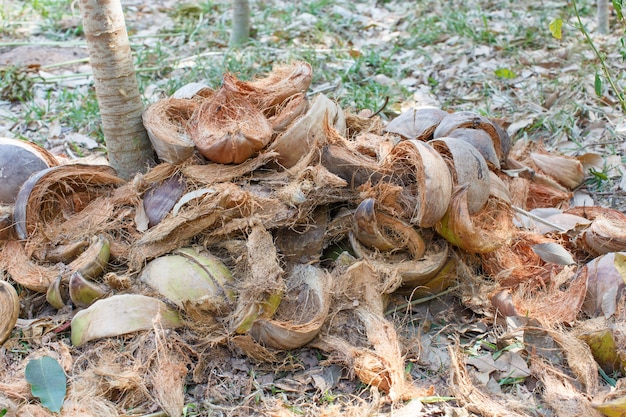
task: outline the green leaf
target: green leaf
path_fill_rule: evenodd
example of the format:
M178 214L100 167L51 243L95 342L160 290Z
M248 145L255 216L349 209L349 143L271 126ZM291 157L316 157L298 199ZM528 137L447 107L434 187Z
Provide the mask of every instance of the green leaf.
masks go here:
M516 74L511 70L507 68L500 68L495 70L495 75L498 77L508 79L512 79L516 77Z
M595 92L598 97L602 97L602 80L598 72L595 75L595 83L594 81Z
M6 415L8 411L7 409L3 409L1 410L0 411L0 417L2 417Z
M616 269L617 269L621 276L625 284L626 284L626 255L622 253L618 252L615 253L614 264Z
M563 23L562 19L556 18L551 21L549 25L550 32L551 32L553 37L557 39L562 39L562 31L561 31Z
M66 376L60 364L54 359L47 356L32 360L26 365L25 372L26 381L31 385L32 394L40 399L43 406L54 412L60 412L66 394L67 384Z
M623 1L621 0L612 0L612 3L615 11L619 20L623 20L623 12L622 14Z

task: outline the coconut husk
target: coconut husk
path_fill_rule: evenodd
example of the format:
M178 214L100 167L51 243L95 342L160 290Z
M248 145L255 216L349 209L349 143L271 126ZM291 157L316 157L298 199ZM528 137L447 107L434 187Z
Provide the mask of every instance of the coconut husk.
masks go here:
M450 171L453 181L453 186L468 186L467 193L468 209L470 214L474 214L484 207L490 194L490 172L486 162L478 150L470 144L459 139L443 137L428 142L444 159Z
M397 134L405 139L427 141L433 138L433 134L440 123L449 113L443 110L435 108L423 108L417 109L413 108L405 111L386 125L383 132Z
M379 172L380 168L376 162L372 158L353 151L339 144L334 144L323 147L321 155L321 164L327 169L347 182L351 189L357 189L362 185L367 183L376 184L383 178L383 174Z
M273 115L268 118L273 130L274 136L285 131L297 118L305 114L309 108L309 101L304 93L297 93L285 99L285 101L276 107Z
M626 251L626 214L614 209L597 206L587 207L582 206L568 209L564 213L580 216L591 220L591 224L583 231L579 241L583 247L591 254L600 255L612 252Z
M360 113L356 114L353 113L348 110L345 110L346 128L346 138L350 140L356 140L356 137L363 134L371 134L379 136L383 134L383 122L380 116L369 114L365 115Z
M534 164L538 169L556 180L562 185L570 189L576 188L584 181L585 175L582 163L577 159L573 157L534 152L530 152L530 158Z
M508 288L514 288L521 284L528 284L529 286L541 284L545 285L549 279L550 275L554 268L549 266L532 250L532 246L537 244L553 242L553 240L537 233L518 230L514 232L510 244L501 247L491 252L480 255L484 272L496 280L501 287Z
M113 187L122 185L125 181L118 177L113 169L107 166L75 165L65 165L46 169L30 177L21 189L16 201L14 214L17 233L20 239L24 239L36 233L46 236L50 230L50 226L82 210L93 200L101 196L111 194Z
M235 77L230 74L224 74L222 85L209 99L204 101L196 108L187 125L190 136L200 153L209 160L218 163L226 164L233 163L238 164L249 158L265 147L272 138L272 127L262 111L249 101L245 94L241 92L237 86Z
M358 135L352 140L348 142L352 150L369 157L373 158L378 162L382 161L391 151L395 145L399 142L398 137L389 134L379 135L374 133L366 132Z
M45 293L52 282L62 273L62 269L58 266L52 267L48 267L34 263L30 259L21 243L13 240L5 244L1 254L0 263L0 267L6 270L14 281L23 286L36 292Z
M498 171L501 167L499 158L495 151L495 147L490 135L485 131L481 129L463 128L458 128L449 133L448 137L456 138L468 143L478 150L485 160L491 171Z
M250 334L263 345L280 350L294 349L306 345L318 334L328 315L330 306L331 298L332 279L329 273L317 267L299 264L294 266L286 278L286 289L280 304L273 319L262 319L255 322L250 330Z
M454 130L462 128L479 129L484 130L491 137L497 157L501 164L506 160L510 149L510 139L505 130L500 127L497 123L493 122L487 118L476 113L467 111L458 111L460 112L451 113L442 119L433 134L433 138L445 137L450 135Z
M291 168L297 171L296 166L303 162L308 166L311 161L309 156L319 148L331 142L327 137L329 129L326 125L331 126L342 137L345 131L345 119L342 108L322 94L318 94L313 101L308 111L301 117L292 123L289 128L277 137L267 149L278 152L279 156L277 160L278 165L285 168Z
M501 200L491 196L483 209L474 215L470 215L466 202L467 194L467 187L459 187L454 192L450 206L444 217L435 226L436 231L452 244L471 253L487 253L509 243L512 237L514 228L512 220L513 216L511 207Z
M143 123L145 127L152 145L161 161L167 162L175 165L180 164L192 156L196 150L195 145L188 133L186 126L191 117L200 104L200 100L176 98L166 98L158 101L148 106L144 111L142 115Z
M432 147L423 142L412 140L399 142L381 164L383 172L389 173L389 182L381 182L366 194L376 198L385 209L398 216L422 227L431 227L443 217L450 202L452 191L452 178L444 160Z
M312 80L312 67L308 63L300 61L296 61L290 64L275 66L267 76L255 79L246 83L245 88L250 89L250 99L269 117L276 113L280 112L280 107L285 101L297 94L306 92Z
M574 323L581 310L587 290L587 274L578 273L571 267L564 267L559 271L551 275L546 287L539 287L535 284L523 284L518 286L516 291L512 292L512 299L517 311L526 316L536 319L546 327L562 323Z
M517 401L513 401L509 398L504 398L494 393L486 393L479 387L474 385L464 362L464 358L458 343L447 347L451 361L451 378L450 387L454 396L463 407L470 411L486 417L523 417L528 415L527 407L523 404Z

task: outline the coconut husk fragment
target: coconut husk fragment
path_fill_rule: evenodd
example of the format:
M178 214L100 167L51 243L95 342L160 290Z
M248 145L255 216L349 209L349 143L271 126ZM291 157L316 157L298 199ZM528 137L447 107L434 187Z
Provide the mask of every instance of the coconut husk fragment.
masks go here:
M371 189L377 201L388 210L406 220L421 227L431 227L440 220L445 214L451 199L452 189L452 177L442 156L426 143L414 140L408 140L398 143L381 164L383 172L389 173L389 180Z
M249 158L265 147L272 138L272 127L262 111L249 101L244 93L237 88L234 76L230 74L224 74L222 85L210 98L202 102L195 110L188 122L187 127L190 136L200 153L209 160L217 163L228 164L233 163L238 164Z
M277 157L278 153L270 151L266 152L262 152L258 155L245 161L240 164L232 165L227 165L210 162L202 165L197 164L184 166L181 170L185 177L198 184L210 184L222 182L234 182L239 178L254 171L273 160Z
M322 149L321 158L321 164L334 174L345 180L349 185L351 189L355 189L368 182L375 184L383 178L383 173L379 172L380 168L376 161L371 158L359 153L352 151L344 146L335 144L326 146Z
M167 162L176 165L180 164L190 158L195 152L195 145L186 128L187 123L200 104L199 100L179 98L166 98L151 104L145 109L142 115L143 123L145 127L152 145L161 161Z
M35 233L46 235L49 231L50 225L83 210L92 200L103 195L110 195L114 187L122 185L125 181L118 177L113 169L107 166L73 165L66 165L49 168L39 172L29 178L20 191L16 200L14 216L18 235L22 240Z
M6 270L14 281L23 286L36 292L45 293L52 282L61 274L62 270L58 266L52 267L48 267L34 263L30 259L21 243L13 240L5 244L1 254L0 263L0 267Z
M448 112L435 108L422 108L418 109L412 108L404 112L387 124L384 129L385 132L396 134L406 139L427 141L433 138L433 134L441 121L448 115Z
M297 94L306 92L312 80L312 67L308 63L300 61L296 61L290 64L275 66L267 76L255 79L246 83L248 88L252 89L251 100L255 101L260 109L270 116L280 112L280 107L285 101Z

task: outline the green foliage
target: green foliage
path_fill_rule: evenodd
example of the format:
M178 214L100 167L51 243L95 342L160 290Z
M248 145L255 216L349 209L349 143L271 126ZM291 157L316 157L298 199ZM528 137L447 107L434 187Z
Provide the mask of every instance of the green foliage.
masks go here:
M550 31L555 38L558 39L562 39L562 29L563 23L562 19L559 18L555 18L550 22L549 27Z
M45 356L38 359L31 360L26 366L25 371L25 376L27 381L31 386L32 393L35 397L39 398L43 406L54 412L60 412L66 394L67 386L67 381L65 373L58 362L55 359Z

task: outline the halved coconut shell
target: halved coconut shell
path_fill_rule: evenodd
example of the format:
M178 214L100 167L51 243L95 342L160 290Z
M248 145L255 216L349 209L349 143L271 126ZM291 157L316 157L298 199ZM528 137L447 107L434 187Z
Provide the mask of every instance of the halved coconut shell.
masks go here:
M306 114L291 124L289 128L274 140L268 149L279 152L277 161L282 167L289 168L295 165L304 155L308 154L314 145L321 142L325 135L324 123L326 121L332 126L342 135L345 131L346 125L343 111L339 105L322 94L319 94L313 101L309 109Z
M491 137L498 160L502 163L505 161L510 149L510 139L505 130L487 118L474 112L464 111L459 111L448 115L442 120L433 134L434 138L445 137L449 136L454 130L462 128L479 129L484 130Z
M0 346L9 338L19 316L20 306L19 297L14 287L4 280L0 280Z
M17 196L14 214L16 231L20 239L25 239L36 230L40 229L44 233L47 224L52 222L56 219L81 211L90 201L100 196L108 194L111 189L126 182L115 174L115 170L108 166L83 165L73 164L48 168L32 175L24 184Z
M470 214L474 214L483 208L490 194L490 172L486 162L482 155L474 146L460 139L444 137L427 142L440 153L446 162L453 178L453 182L455 186L461 186L468 185L467 198Z
M445 118L449 113L443 110L436 108L422 108L420 109L410 109L404 112L399 116L394 119L384 128L384 132L393 133L398 135L406 139L415 139L425 141L432 139L435 130L443 118Z
M14 203L20 189L26 180L34 173L58 165L55 157L43 148L33 143L14 139L4 138L0 138L0 203Z
M186 125L193 113L199 107L199 101L190 99L174 98L166 98L158 101L148 106L144 111L142 115L143 122L151 142L160 160L176 165L182 163L193 155L196 148L194 143L187 132Z
M199 152L209 160L214 162L226 164L243 162L265 147L269 142L272 136L272 127L263 113L237 88L235 76L225 73L222 85L215 93L196 108L188 123L188 131Z
M390 173L389 183L380 183L378 189L379 198L376 199L384 206L398 212L404 218L422 227L431 227L443 217L449 205L452 193L452 177L444 159L434 148L423 142L415 140L407 140L399 142L387 157L382 162L382 171ZM397 185L402 188L397 190L391 189L390 185Z
M330 291L332 284L332 277L321 268L310 265L297 264L286 278L287 289L273 319L265 319L257 320L250 329L250 333L257 341L266 346L281 350L289 350L303 346L312 340L319 332L328 315L331 300Z
M494 144L490 135L485 131L480 129L460 128L452 131L447 137L457 138L470 144L478 150L484 158L491 170L499 170L501 166L498 156L495 150Z

